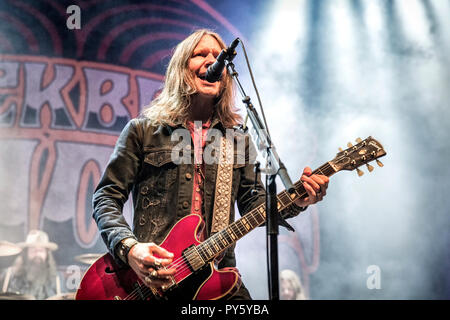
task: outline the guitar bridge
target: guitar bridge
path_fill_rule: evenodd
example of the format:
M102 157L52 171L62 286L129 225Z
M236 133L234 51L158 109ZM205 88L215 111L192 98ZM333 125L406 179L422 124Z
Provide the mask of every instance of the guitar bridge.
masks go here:
M170 276L170 282L171 280L170 284L162 286L161 289L164 292L166 292L173 288L173 287L177 285L177 284L174 277L172 276Z

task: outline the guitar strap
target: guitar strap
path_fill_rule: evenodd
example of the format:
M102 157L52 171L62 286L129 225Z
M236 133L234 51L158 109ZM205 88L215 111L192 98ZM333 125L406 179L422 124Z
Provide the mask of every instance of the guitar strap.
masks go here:
M213 215L212 220L211 235L220 231L228 226L230 213L231 201L233 169L233 142L222 136L220 146L219 160L216 180L215 193Z

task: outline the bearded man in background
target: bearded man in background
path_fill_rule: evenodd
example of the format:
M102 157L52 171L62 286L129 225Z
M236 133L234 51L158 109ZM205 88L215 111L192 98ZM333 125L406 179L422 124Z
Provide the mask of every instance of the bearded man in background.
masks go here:
M50 242L46 232L39 230L31 230L27 236L26 241L18 244L24 250L15 261L12 267L7 269L3 278L2 291L6 292L19 294L30 298L41 299L46 299L60 293L60 281L57 275L57 266L52 254L58 247L57 243Z

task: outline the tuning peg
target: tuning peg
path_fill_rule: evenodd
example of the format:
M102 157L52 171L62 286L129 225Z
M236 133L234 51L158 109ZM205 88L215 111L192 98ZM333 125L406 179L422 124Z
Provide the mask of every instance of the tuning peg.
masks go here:
M376 159L377 164L379 167L383 167L384 165L381 161L377 160Z
M361 143L362 141L362 139L358 137L356 140L357 143Z
M348 148L354 147L353 146L350 142L347 144Z
M337 149L341 152L344 150L341 148Z
M357 173L360 178L364 173L363 171L358 168L357 169Z
M369 164L365 165L367 166L369 172L372 172L374 169L374 167Z

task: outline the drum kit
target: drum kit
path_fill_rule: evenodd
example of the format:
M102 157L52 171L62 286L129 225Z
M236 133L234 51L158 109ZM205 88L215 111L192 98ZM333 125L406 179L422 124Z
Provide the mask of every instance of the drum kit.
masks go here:
M8 267L12 265L14 261L17 257L22 251L21 247L13 243L6 241L1 240L0 243L0 269L8 268Z
M15 260L19 255L22 251L22 247L8 241L0 240L0 270L6 269L13 265ZM0 292L0 300L35 300L35 297L31 295L23 294L16 292ZM90 253L86 254L79 255L73 258L78 262L89 266L91 265L104 254L99 254ZM63 293L52 296L45 300L75 300L75 292L70 292L68 293ZM0 288L1 291L1 285Z
M86 254L79 255L74 258L75 260L89 266L91 265L102 256L105 254L98 254L88 253Z

